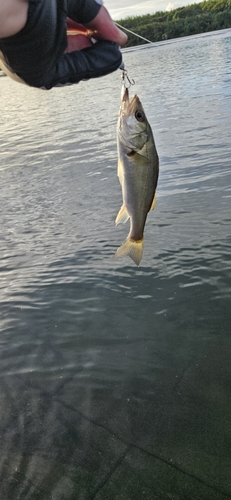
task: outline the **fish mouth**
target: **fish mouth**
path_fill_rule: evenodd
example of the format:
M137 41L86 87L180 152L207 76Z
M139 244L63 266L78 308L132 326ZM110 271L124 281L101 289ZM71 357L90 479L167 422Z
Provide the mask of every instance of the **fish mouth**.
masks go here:
M123 94L122 98L122 102L125 103L129 101L129 93L128 88L125 88L124 94Z
M122 109L123 115L127 115L128 116L132 115L134 111L136 108L141 106L140 100L136 94L129 99L129 91L127 87L122 98Z

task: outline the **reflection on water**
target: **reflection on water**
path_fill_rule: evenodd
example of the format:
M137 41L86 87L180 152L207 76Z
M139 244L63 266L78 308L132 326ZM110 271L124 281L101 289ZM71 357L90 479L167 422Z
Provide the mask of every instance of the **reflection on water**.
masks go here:
M146 226L144 256L138 270L129 259L115 260L114 253L127 234L127 226L115 228L114 221L121 204L121 195L116 173L116 145L115 130L120 100L120 73L72 87L44 92L18 85L6 78L0 80L0 92L3 97L0 128L1 138L1 195L0 286L1 316L0 357L1 500L135 500L199 499L220 500L231 498L230 413L230 297L231 293L230 234L230 107L231 103L230 34L226 34L184 40L124 54L125 63L136 83L134 90L141 99L153 129L160 160L157 208L149 216Z

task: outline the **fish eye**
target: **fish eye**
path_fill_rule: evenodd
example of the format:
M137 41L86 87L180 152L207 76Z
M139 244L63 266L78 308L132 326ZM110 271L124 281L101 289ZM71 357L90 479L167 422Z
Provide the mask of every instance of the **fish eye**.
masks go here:
M143 112L139 110L136 110L135 115L135 119L136 117L137 121L142 122L144 121L145 116Z

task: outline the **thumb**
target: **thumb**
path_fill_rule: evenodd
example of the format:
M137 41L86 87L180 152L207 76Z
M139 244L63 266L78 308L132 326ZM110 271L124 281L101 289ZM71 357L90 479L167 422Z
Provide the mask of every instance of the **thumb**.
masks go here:
M102 39L114 42L121 46L125 44L127 40L127 35L121 30L117 27L111 18L110 14L104 6L101 7L96 17L89 23L85 24L85 27L91 31L93 36L97 39Z

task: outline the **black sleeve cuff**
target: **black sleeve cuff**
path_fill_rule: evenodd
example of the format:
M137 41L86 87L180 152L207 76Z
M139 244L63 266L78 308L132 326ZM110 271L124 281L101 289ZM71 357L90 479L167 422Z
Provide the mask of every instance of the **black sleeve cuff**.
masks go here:
M78 20L76 21L82 24L86 24L92 21L97 15L102 5L98 3L94 0L85 0L83 3L82 7L79 11Z

